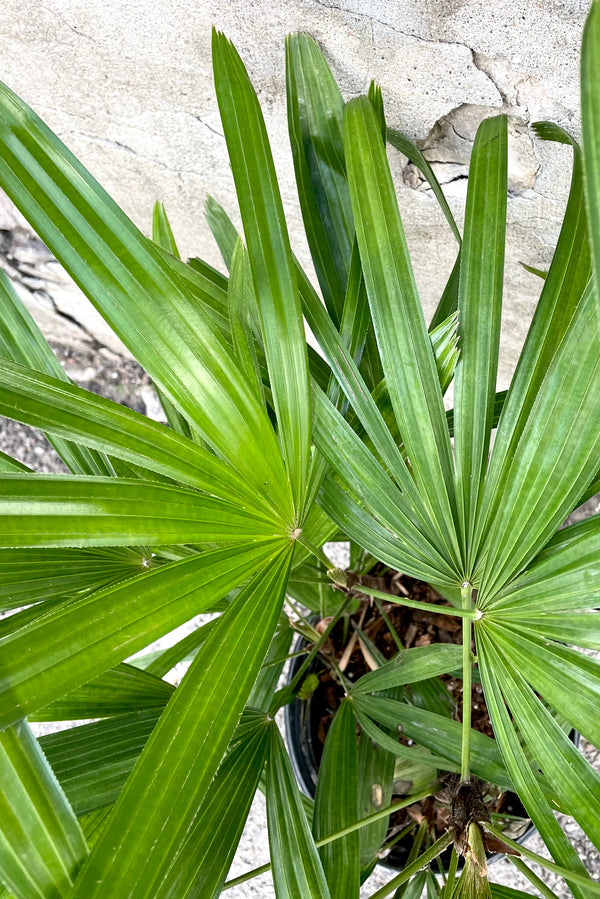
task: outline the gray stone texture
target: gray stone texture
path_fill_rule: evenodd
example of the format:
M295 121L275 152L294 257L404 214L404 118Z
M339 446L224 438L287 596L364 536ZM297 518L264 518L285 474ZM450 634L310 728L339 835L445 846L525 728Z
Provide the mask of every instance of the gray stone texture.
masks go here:
M529 132L530 122L546 117L578 132L579 46L588 0L550 0L522 3L511 0L345 0L243 0L199 3L192 0L110 0L104 3L79 0L5 0L0 9L0 77L25 98L83 161L143 230L148 231L153 200L164 200L183 253L203 256L217 266L222 265L203 218L204 199L211 192L236 218L236 205L212 83L209 32L214 24L235 42L258 89L272 143L294 247L308 265L294 185L285 117L284 35L293 30L307 30L321 43L347 98L365 90L372 76L381 84L390 123L423 144L446 188L454 213L462 219L468 158L478 120L503 109L511 116L509 229L500 387L506 387L542 282L519 266L521 260L541 269L548 265L557 236L570 177L570 149L542 143ZM0 205L0 229L14 231L7 241L18 246L10 267L30 296L32 307L52 336L64 343L77 337L122 352L122 347L18 222L6 202ZM398 153L389 151L419 285L427 311L433 310L453 261L456 247L435 201Z

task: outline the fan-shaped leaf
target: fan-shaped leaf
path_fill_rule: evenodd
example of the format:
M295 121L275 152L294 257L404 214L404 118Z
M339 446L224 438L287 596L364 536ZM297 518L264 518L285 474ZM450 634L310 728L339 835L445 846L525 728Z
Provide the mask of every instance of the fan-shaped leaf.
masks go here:
M310 452L310 399L306 342L303 328L295 267L266 130L258 101L243 64L233 45L220 33L213 34L213 64L216 92L236 188L260 314L273 400L278 422L279 438L294 502L297 526L302 515Z
M68 433L81 444L101 450L133 464L144 467L185 484L227 499L268 510L270 505L229 465L210 452L175 432L128 408L75 386L0 360L0 414L64 438Z
M288 124L301 209L307 238L327 309L334 323L340 325L348 276L354 229L345 170L342 130L344 103L341 93L321 50L313 38L306 34L298 33L288 37L286 43L286 61Z
M44 706L92 679L208 607L251 574L281 550L281 542L273 541L251 547L234 547L202 554L149 571L142 575L85 597L65 601L30 625L4 638L0 643L0 726L6 726Z
M74 880L77 871L87 854L87 846L74 813L25 721L0 732L0 814L3 830L0 836L0 877L17 899L30 899L34 896L46 899L66 895Z
M467 573L471 572L473 547L472 541L480 491L486 470L492 428L497 372L504 273L504 259L507 199L507 121L504 115L483 120L479 126L473 147L470 165L465 216L464 239L461 251L458 310L459 343L460 351L456 371L454 398L455 455L458 505L463 539L463 550Z
M43 752L75 812L79 816L110 806L115 802L140 755L163 710L163 705L157 708L121 715L91 724L85 724L41 737L39 741Z
M77 548L57 549L9 549L0 551L0 610L18 609L31 603L47 602L57 597L92 591L140 573L148 562L148 554L128 547L101 549L81 549ZM27 610L29 620L42 612L42 607Z
M290 521L292 517L289 487L276 439L264 408L259 405L234 364L227 344L197 298L204 282L213 283L147 240L52 132L3 84L0 89L0 184L152 378L190 422L194 424L217 453L231 461L232 465ZM195 289L188 286L197 274Z
M358 815L358 755L356 735L356 724L351 701L345 700L337 710L327 735L320 766L314 805L313 834L317 840L335 833L356 822ZM360 886L360 868L359 831L321 847L319 852L332 899L358 899Z
M285 548L273 561L264 566L219 620L202 647L155 728L104 829L75 885L72 899L94 899L108 895L127 896L131 899L154 899L158 887L166 891L176 874L170 871L174 853L190 831L237 724L248 695L260 668L280 614L291 558L291 549ZM143 878L139 877L139 861L144 859ZM203 839L197 847L200 852L206 845Z
M310 899L330 899L330 894L320 858L313 839L302 803L299 791L283 741L276 725L272 723L267 761L267 816L274 885L278 899L296 899L300 896Z
M455 528L454 474L450 443L437 370L417 293L391 176L379 127L372 106L366 98L359 98L347 104L345 118L345 149L351 200L366 286L387 386L416 482L440 533L440 547L451 565L458 565L459 553Z
M28 716L31 721L53 721L98 718L163 707L169 701L174 689L172 685L149 673L126 663L122 663L83 686Z
M70 476L1 474L0 479L0 547L45 547L102 546L233 541L237 539L258 540L275 536L281 529L259 516L243 511L234 505L188 489L115 478L90 478Z
M221 764L196 817L191 830L173 860L172 866L166 876L163 887L158 887L154 899L171 899L175 895L180 899L215 899L219 895L241 836L251 803L259 783L267 754L269 731L264 718L231 748Z
M531 768L509 715L499 685L502 669L498 664L497 652L484 628L476 627L475 632L478 658L484 693L497 741L512 780L523 803L555 861L565 868L586 876L586 871L577 853L565 835ZM587 891L571 881L569 886L576 899L588 899Z

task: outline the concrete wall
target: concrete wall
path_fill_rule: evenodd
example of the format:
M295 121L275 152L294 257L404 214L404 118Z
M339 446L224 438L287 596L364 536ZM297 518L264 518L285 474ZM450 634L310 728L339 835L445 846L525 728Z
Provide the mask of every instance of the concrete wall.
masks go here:
M306 30L319 40L347 98L365 90L372 76L382 85L389 123L423 143L446 187L455 216L463 218L466 168L476 125L481 118L502 109L511 115L511 172L502 383L504 387L524 334L541 282L520 268L519 259L537 267L547 266L557 235L570 177L570 151L534 140L527 125L546 117L578 133L579 45L589 0L366 0L226 0L220 4L193 0L28 0L4 0L0 7L0 77L33 106L144 230L148 230L153 200L164 201L182 250L221 265L202 214L205 195L210 192L235 216L235 200L212 83L209 34L214 24L232 38L244 58L259 94L271 137L294 244L303 259L307 257L295 195L285 119L284 36L291 30ZM96 317L87 315L83 301L25 230L6 202L0 202L0 262L34 292L30 298L47 331L60 340L82 337L69 318L82 322L85 333L117 350L118 346ZM390 151L401 205L424 304L432 310L453 260L455 246L435 202L403 158Z

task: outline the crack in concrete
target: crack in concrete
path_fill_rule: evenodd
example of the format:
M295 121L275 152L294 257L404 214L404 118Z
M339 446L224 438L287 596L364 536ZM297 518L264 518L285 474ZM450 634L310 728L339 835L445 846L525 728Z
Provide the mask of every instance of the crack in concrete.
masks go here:
M520 107L527 108L526 102L521 103L522 86L523 82L522 81L515 85L517 105Z
M199 122L211 132L216 135L223 139L224 139L224 134L211 126L199 115L194 113L190 113L191 116Z
M54 280L46 274L42 275L36 269L36 264L32 262L24 262L15 255L10 246L0 252L10 273L11 278L23 286L31 296L36 296L50 305L53 314L77 328L81 335L81 339L94 350L111 349L96 337L83 323L69 313L60 309L52 295L44 284L59 283L58 278ZM38 263L44 266L54 259L42 244L38 244L37 238L27 241L27 247L40 256Z
M454 124L449 117L454 110L450 110L452 111L443 117L446 122L457 137L461 140L463 140L468 143L472 143L472 139L460 133Z
M430 165L453 166L462 166L465 164L460 161L447 159L432 159L427 156L426 158Z
M87 132L71 130L68 134L76 134L94 143L111 147L129 154L144 162L149 162L160 168L173 173L179 177L190 174L202 177L204 174L193 168L180 168L169 165L163 161L153 156L143 154L131 147L117 140L101 137ZM189 113L196 119L202 122L210 131L214 130L207 123L202 121L197 115ZM216 132L221 137L225 136Z
M79 37L96 44L96 39L89 35L79 30L74 26L69 23L65 17L57 11L44 6L42 9L58 20L71 31Z
M96 337L85 325L71 314L60 309L56 302L50 293L43 288L36 289L30 292L39 296L49 301L52 307L53 313L63 320L74 326L82 334L86 344L90 344L92 349L95 351L102 349L110 350L110 348Z
M482 55L472 48L468 48L471 50L472 58L474 66L488 78L499 94L502 101L507 107L512 105L505 91L496 80L491 73L485 66Z
M390 23L374 17L370 14L345 10L339 4L326 0L313 0L317 5L342 12L348 12L353 16L359 19L366 19L370 22L372 30L374 23L390 30L394 33L410 38L424 44L428 44L438 47L442 45L458 47L465 49L470 53L473 64L477 70L487 77L498 93L503 103L508 103L505 92L500 87L491 74L486 70L481 61L481 55L469 45L463 42L427 38L409 31L405 31Z
M80 131L71 133L76 133L85 138L98 144L114 147L120 150L122 150L135 156L139 155L136 150L125 144L119 141L108 138L101 137L96 135Z

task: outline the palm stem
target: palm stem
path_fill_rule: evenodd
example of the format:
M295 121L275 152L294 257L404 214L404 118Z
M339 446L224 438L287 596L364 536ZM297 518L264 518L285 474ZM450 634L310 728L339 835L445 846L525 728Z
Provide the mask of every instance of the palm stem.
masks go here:
M354 594L360 593L377 599L381 599L390 603L426 611L430 611L434 610L436 614L446 615L470 620L479 620L482 616L481 610L473 608L469 605L460 609L415 600L402 596L386 593L382 591L367 587L361 584L358 584L353 587Z
M514 849L522 856L536 863L545 869L558 875L570 883L580 885L587 889L590 895L600 895L600 883L593 880L588 876L570 870L556 864L550 860L530 850L524 845L517 842L510 838L498 827L490 822L486 822L485 826L488 831L496 836L510 847Z
M431 788L419 793L413 794L398 802L393 803L389 806L376 812L333 834L315 841L315 846L319 848L350 834L388 816L395 811L402 809L427 797L431 794ZM271 864L267 863L226 882L222 890L228 890L235 886L248 881L271 870Z
M456 877L458 864L458 854L455 847L452 852L451 858L448 870L447 880L442 892L442 899L451 899L454 891Z
M275 695L269 710L269 716L273 717L281 707L290 701L290 697L312 662L329 636L335 626L344 613L348 604L352 598L348 593L343 600L329 623L317 642L315 643L289 684L284 687L279 689Z
M452 835L448 832L439 839L417 859L411 864L406 866L401 873L396 876L383 887L372 894L371 899L383 899L421 870L442 853L452 840Z
M463 661L462 747L461 756L461 782L467 782L470 777L470 752L472 689L472 657L471 650L472 628L472 618L465 616L462 621ZM472 585L468 582L464 582L461 587L462 609L468 611L472 611Z
M332 562L321 548L314 545L308 540L304 538L301 530L293 535L293 538L301 545L314 557L322 563L327 571L332 568Z
M521 859L510 856L509 858L512 863L532 884L545 899L558 899L557 894L546 885Z

